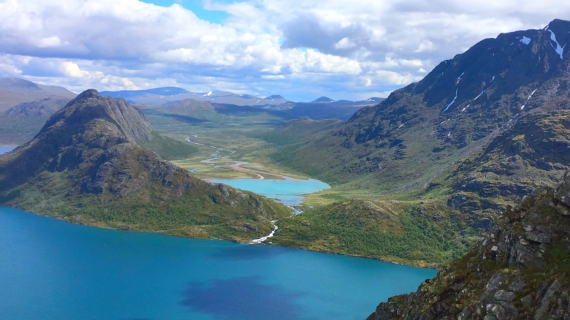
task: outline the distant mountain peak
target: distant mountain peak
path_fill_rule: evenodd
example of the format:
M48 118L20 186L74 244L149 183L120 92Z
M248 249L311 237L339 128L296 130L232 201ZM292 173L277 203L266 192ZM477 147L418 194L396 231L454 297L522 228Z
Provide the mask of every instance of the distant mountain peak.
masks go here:
M334 102L336 101L328 97L324 96L321 97L317 98L317 99L312 101L311 103L329 103Z
M145 118L141 111L131 106L124 99L116 99L102 96L94 89L89 89L80 94L63 108L54 114L45 124L40 133L51 131L54 126L75 127L79 127L101 119L113 124L117 128L109 131L109 126L100 128L106 132L113 132L113 134L118 134L118 139L140 143L152 140L152 127Z

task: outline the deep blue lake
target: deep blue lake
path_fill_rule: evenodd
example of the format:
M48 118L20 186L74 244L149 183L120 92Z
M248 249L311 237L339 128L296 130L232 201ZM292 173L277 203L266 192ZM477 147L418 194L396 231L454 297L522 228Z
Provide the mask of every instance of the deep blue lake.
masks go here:
M216 183L223 183L239 189L250 191L270 198L274 198L286 205L293 206L300 204L304 197L302 195L320 191L331 187L329 185L321 181L313 179L305 180L295 180L245 179L229 179L225 180L217 179L212 179L211 182Z
M423 280L435 276L435 270L395 265L373 260L262 245L244 245L223 241L186 239L163 235L112 230L76 225L14 209L0 207L0 319L273 319L365 319L375 308L378 303L393 295L414 291Z

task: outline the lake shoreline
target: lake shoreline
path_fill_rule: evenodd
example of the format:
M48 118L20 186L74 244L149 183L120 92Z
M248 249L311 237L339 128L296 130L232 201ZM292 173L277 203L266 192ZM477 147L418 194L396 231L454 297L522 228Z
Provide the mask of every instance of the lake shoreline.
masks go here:
M437 266L428 266L410 261L408 263L398 262L393 260L354 254L348 254L330 251L324 251L292 246L277 245L270 242L252 243L250 242L256 239L240 241L233 239L209 238L194 237L175 233L166 232L159 230L144 230L129 226L131 228L118 228L107 225L98 222L90 223L75 221L71 221L64 218L35 212L20 208L6 205L0 207L20 210L35 215L62 221L73 225L77 225L102 229L112 230L135 233L140 233L157 234L187 239L206 240L223 241L233 243L238 243L244 245L253 245L251 246L263 245L308 251L358 258L374 260L392 264L419 268L439 270Z
M215 240L225 241L247 245L268 245L302 250L316 252L376 260L393 264L432 269L436 269L441 266L434 264L427 264L411 260L407 260L394 257L394 259L330 251L318 250L296 246L278 245L271 243L270 237L259 243L251 244L251 241L261 239L262 237L254 239L226 239L202 237L195 237L174 232L167 232L160 230L139 229L134 226L128 226L119 228L109 225L104 222L99 222L73 221L52 215L39 213L16 207L6 206L4 207L22 210L37 215L64 221L71 224L80 225L98 228L123 231L160 234L190 239ZM296 202L292 204L280 201L278 194L263 195L275 201L280 202L293 210L292 215L299 214L297 208L302 202L306 195L328 189L331 186L321 181L312 178L304 179L296 179L288 176L289 179L253 179L249 178L235 179L204 179L212 183L225 183L226 181L245 182L249 180L256 182L269 183L274 182L289 183L302 182L322 183L321 188L314 189L307 192L290 194L289 196L294 196ZM5 154L18 146L9 146L0 146L0 148ZM272 229L273 235L278 229ZM287 177L284 175L279 175L281 177ZM244 165L241 161L239 165Z

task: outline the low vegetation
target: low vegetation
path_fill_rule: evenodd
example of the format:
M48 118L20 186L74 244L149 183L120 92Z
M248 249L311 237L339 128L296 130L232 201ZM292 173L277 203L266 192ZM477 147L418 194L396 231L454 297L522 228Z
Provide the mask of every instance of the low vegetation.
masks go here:
M311 209L299 215L280 220L278 232L271 242L275 244L295 247L312 250L375 258L387 261L422 266L437 266L463 255L469 247L475 232L463 229L462 221L450 218L444 207L440 206L436 203L418 203L395 201L371 201L354 200Z

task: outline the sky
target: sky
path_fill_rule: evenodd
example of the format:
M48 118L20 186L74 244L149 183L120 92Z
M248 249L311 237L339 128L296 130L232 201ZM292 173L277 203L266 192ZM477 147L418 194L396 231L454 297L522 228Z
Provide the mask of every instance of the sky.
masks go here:
M194 92L221 90L264 97L277 93L293 101L310 101L322 96L338 99L362 100L372 97L385 97L392 91L422 78L440 62L463 52L479 41L505 32L542 28L555 18L570 20L570 1L545 0L541 1L511 0L361 0L357 1L333 0L100 0L0 0L0 77L17 77L43 84L63 86L75 92L91 88L103 90L145 89L166 86L178 86Z

